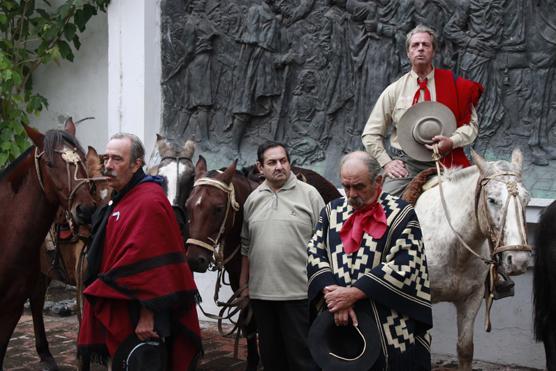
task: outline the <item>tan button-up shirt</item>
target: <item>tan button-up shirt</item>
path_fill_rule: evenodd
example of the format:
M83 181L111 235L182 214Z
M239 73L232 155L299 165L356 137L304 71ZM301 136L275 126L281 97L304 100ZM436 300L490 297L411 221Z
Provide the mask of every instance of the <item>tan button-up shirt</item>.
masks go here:
M362 141L367 151L371 156L375 157L381 166L383 166L392 160L386 151L384 145L384 139L388 132L390 126L392 129L390 140L391 147L401 149L398 140L397 131L396 127L404 113L412 106L414 96L419 87L417 81L418 75L412 70L387 87L379 97L373 109L362 133ZM472 143L478 135L478 118L475 108L473 106L469 125L463 125L454 132L451 137L455 148L462 147ZM436 89L433 70L427 77L428 81L427 86L430 92L432 101L436 101ZM421 91L419 102L424 100L423 91Z

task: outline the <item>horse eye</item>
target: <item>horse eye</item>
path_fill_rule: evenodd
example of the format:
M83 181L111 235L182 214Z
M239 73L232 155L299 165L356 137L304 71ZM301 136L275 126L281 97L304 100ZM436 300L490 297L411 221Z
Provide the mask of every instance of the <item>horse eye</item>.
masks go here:
M220 206L219 206L215 208L215 214L219 214L223 213L224 209L224 207Z
M496 205L497 203L496 199L492 198L493 197L488 197L488 203L492 205Z

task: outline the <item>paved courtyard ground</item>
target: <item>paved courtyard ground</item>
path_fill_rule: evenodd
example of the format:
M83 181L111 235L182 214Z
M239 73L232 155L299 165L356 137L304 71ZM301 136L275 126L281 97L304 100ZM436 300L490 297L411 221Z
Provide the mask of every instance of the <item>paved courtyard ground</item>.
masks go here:
M199 369L201 371L238 371L244 369L246 356L245 341L241 340L238 359L233 358L233 339L224 338L219 335L214 323L202 321L202 333L205 352L205 356ZM78 324L75 316L64 317L47 315L45 321L51 350L58 363L61 371L76 370L74 339L77 333ZM5 371L23 371L40 370L40 364L34 348L34 340L32 320L30 313L26 312L22 317L13 335L9 345L4 365ZM474 370L489 371L530 371L536 369L531 369L501 365L474 363ZM434 355L433 359L434 371L452 370L457 368L454 360L444 356ZM97 366L93 370L103 370L103 367Z

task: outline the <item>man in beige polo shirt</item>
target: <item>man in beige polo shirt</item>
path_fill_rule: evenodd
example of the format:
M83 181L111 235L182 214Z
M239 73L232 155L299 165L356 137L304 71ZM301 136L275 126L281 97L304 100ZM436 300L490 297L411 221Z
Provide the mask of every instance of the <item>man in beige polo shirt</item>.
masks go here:
M255 316L259 335L260 350L265 371L308 371L318 369L312 359L306 342L309 325L309 315L307 297L307 275L306 270L307 254L306 245L311 238L321 210L324 206L323 199L314 187L297 179L291 171L288 152L283 144L275 142L267 142L258 147L257 158L257 167L265 178L264 182L250 194L244 205L244 219L242 233L242 268L240 280L240 287L249 286L243 292L244 296L249 296Z

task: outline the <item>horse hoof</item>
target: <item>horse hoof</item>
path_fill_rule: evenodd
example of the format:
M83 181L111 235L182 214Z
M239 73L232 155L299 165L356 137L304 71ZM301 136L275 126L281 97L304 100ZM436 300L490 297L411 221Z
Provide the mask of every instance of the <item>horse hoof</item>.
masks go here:
M39 364L39 369L42 371L59 371L58 365L57 365L56 361L52 358L50 359L41 361Z

